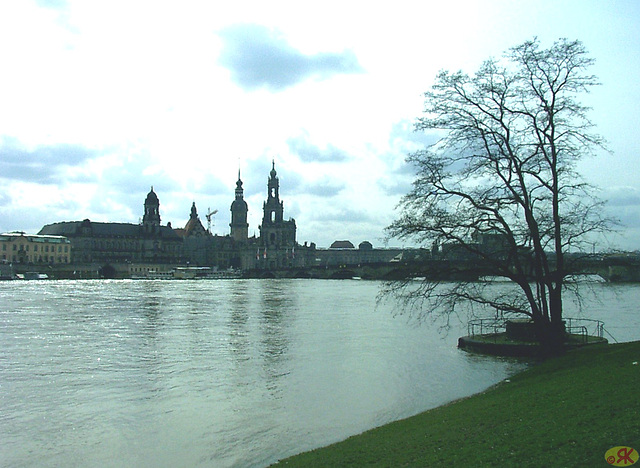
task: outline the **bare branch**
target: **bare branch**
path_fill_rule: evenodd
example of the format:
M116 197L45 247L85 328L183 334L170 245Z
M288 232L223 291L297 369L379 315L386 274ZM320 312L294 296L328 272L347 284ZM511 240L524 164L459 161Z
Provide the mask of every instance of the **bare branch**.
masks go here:
M434 245L434 260L464 259L469 267L507 277L517 286L519 293L496 298L473 282L461 282L445 287L431 276L418 287L415 281L389 284L388 293L400 294L410 303L428 301L431 308L427 314L448 314L466 304L527 316L538 322L555 326L562 321L562 290L567 271L564 262L566 252L582 245L590 234L609 230L613 222L601 216L601 203L574 171L577 160L605 144L600 136L590 133L593 126L587 117L588 109L577 102L577 97L599 83L587 70L593 62L580 42L561 39L545 50L535 38L509 50L502 61L487 60L473 77L461 72L440 71L432 88L425 93L425 112L416 122L416 130L445 130L447 135L433 147L411 154L407 158L417 169L413 188L400 202L401 216L386 229L391 236Z

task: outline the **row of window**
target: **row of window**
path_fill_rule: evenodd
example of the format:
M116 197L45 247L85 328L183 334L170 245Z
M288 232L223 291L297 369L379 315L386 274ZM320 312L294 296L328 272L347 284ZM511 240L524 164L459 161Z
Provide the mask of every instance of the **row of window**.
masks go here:
M133 251L144 250L144 245L136 241L112 241L92 240L89 245L89 241L85 241L81 248L97 250L108 251L116 250L121 251ZM181 247L181 245L174 243L158 243L154 243L154 249L166 252L177 252Z
M22 245L12 244L13 248L11 249L14 251L30 251L30 244ZM42 252L56 252L56 246L52 245L50 246L45 244L40 250ZM57 253L63 253L61 252L68 253L69 251L69 246L67 245L61 246L63 245L57 245ZM39 250L37 244L33 244L33 252L38 252ZM3 242L2 247L2 251L7 251L7 244Z
M164 263L180 263L182 259L180 255L173 255L166 253L158 255L150 251L146 254L137 252L119 253L107 251L103 252L75 250L73 257L74 262L88 263L95 262L120 263L137 262L146 262L150 261Z
M6 254L2 254L2 260L6 262L10 261L16 263L22 262L23 263L69 263L68 257L62 256L58 256L57 258L53 255L36 256L22 257L18 257L17 255L13 255L12 258L7 258Z
M152 266L149 266L145 267L131 267L130 269L130 273L166 273L167 271L168 270L161 268L163 267Z

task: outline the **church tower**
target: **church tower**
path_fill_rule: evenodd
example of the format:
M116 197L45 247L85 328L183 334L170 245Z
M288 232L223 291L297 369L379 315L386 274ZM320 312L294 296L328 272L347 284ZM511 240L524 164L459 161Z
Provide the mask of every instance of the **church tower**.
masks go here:
M150 234L158 234L160 227L159 200L152 187L146 198L144 204L144 208L143 225L145 233Z
M283 211L284 213L283 204L279 198L279 180L275 168L275 161L272 161L272 169L270 172L270 176L268 180L268 195L267 200L263 206L264 214L262 223L263 227L270 224L279 223L283 221Z
M196 206L194 201L191 208L190 218L185 226L184 231L185 237L205 237L209 235L208 231L204 227L201 222L198 215Z
M238 172L238 179L236 183L235 195L235 199L232 203L230 208L231 212L230 234L233 239L238 242L246 242L248 238L248 221L247 223L248 206L243 196L243 183L240 176L240 169Z
M295 263L296 225L293 219L285 221L283 216L284 212L283 202L279 199L279 181L275 167L275 161L272 161L272 167L268 181L268 195L266 200L263 205L263 217L260 232L261 245L263 249L262 258L264 268L269 269L292 267Z

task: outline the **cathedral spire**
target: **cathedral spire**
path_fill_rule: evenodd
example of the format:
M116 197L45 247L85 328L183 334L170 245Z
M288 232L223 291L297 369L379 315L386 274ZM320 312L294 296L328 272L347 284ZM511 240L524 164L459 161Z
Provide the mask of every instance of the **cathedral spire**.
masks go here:
M231 205L231 221L230 225L231 231L231 237L240 242L246 242L248 238L248 225L247 220L248 206L243 195L243 184L241 178L240 167L238 170L238 179L236 183L235 198Z
M240 172L240 168L238 171L238 179L236 183L235 196L236 200L240 200L243 199L243 183L241 179Z
M295 220L291 219L287 221L284 220L284 208L279 196L279 181L275 167L275 161L273 158L272 163L272 168L269 174L267 199L263 205L263 216L262 223L260 227L260 245L270 252L268 258L264 257L265 261L261 262L262 268L270 269L293 266L295 262L289 253L294 251L296 240L296 229Z
M268 200L276 200L272 203L279 203L279 182L275 168L275 160L272 160L272 169L270 172L270 176L268 180Z

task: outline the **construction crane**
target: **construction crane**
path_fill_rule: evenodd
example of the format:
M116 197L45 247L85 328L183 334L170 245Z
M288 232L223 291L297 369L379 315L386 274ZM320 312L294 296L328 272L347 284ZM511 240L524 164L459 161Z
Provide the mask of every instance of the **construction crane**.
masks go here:
M213 211L212 212L210 208L207 209L207 214L205 215L207 220L207 230L210 234L211 233L212 219L213 216L218 213L218 210L217 209Z

